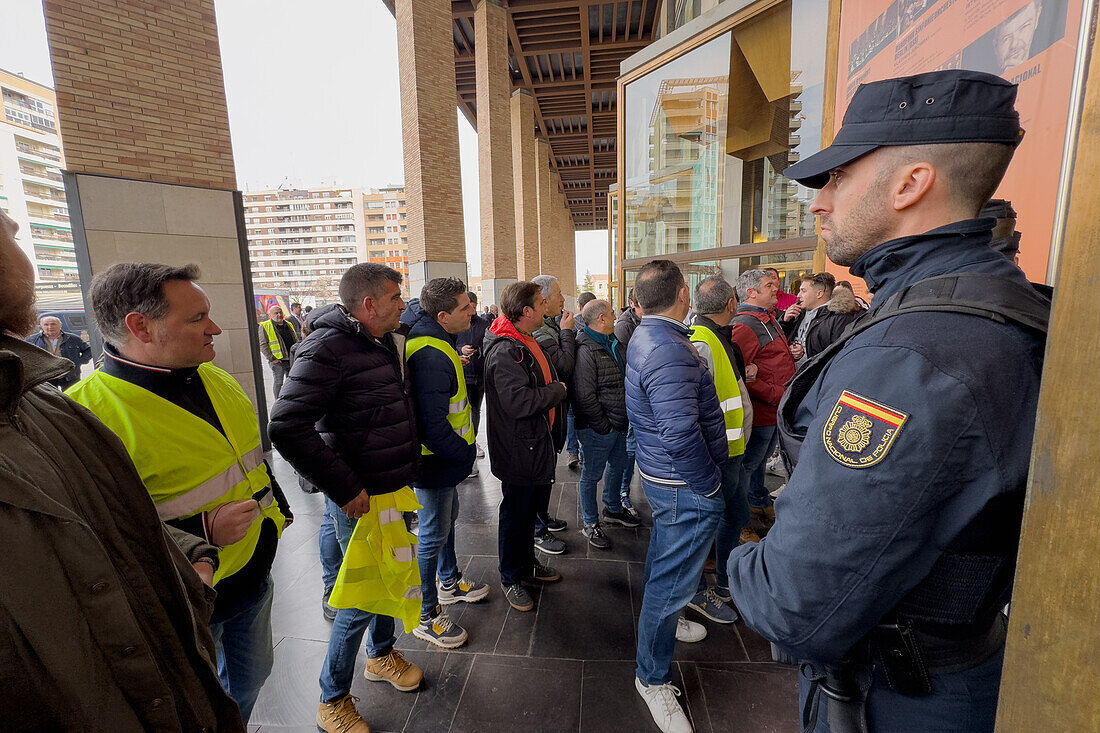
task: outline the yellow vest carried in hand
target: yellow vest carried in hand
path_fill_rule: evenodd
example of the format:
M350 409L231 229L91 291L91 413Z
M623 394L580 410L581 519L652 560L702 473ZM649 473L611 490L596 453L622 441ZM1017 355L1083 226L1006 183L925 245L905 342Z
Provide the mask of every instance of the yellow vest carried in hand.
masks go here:
M270 350L273 357L278 360L282 360L284 356L273 321L269 319L262 322L262 326L267 338Z
M409 532L402 513L421 508L412 489L405 487L395 492L370 497L370 510L357 521L342 562L336 583L328 601L334 608L352 608L400 619L409 634L419 624L421 607L421 581L416 555L417 537Z
M71 387L65 394L93 412L122 442L150 494L162 520L186 518L228 502L252 498L258 492L270 486L271 481L264 464L257 419L251 402L237 382L228 373L206 362L197 369L225 433L225 436L207 421L141 387L98 370ZM219 567L214 576L214 584L244 568L254 553L264 517L273 519L280 535L286 521L269 489L260 501L261 511L242 540L219 549Z
M707 344L711 351L714 367L713 376L717 394L723 412L728 448L729 458L744 454L743 407L743 397L740 391L736 373L725 346L713 331L703 326L692 326L691 330L690 341Z
M457 376L457 392L449 398L447 420L456 434L468 444L474 444L475 438L471 415L471 408L469 403L463 368L457 352L450 344L443 340L426 335L409 339L406 343L406 362L421 348L430 347L439 350L451 360ZM432 451L426 446L422 445L422 455L432 455Z

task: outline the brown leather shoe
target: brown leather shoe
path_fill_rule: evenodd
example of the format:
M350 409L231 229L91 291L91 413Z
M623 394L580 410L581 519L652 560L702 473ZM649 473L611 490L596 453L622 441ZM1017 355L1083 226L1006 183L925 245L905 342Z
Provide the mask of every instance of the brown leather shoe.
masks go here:
M741 530L739 543L744 544L752 542L760 542L760 536L750 527L746 527Z
M763 509L754 507L750 507L751 513L774 524L775 516L774 504Z
M708 557L705 561L704 565L703 572L708 573L714 573L717 569L717 565L715 559L712 557Z
M316 725L328 733L370 733L370 729L357 712L355 704L359 699L348 694L338 700L330 703L320 703L316 719Z
M423 673L421 669L404 658L398 650L395 649L383 657L367 659L364 675L367 680L389 682L396 690L408 692L417 690L423 678Z

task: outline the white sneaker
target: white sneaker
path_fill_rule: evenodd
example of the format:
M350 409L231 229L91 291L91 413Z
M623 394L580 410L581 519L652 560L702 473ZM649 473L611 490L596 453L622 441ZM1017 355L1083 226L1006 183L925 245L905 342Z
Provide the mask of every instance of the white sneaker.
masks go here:
M688 620L682 616L677 619L676 634L676 640L680 642L689 643L693 643L701 641L707 637L707 629L701 624Z
M766 466L766 473L785 478L787 477L787 472L781 456L778 454L768 460Z
M485 451L480 445L476 445L476 453L478 459L482 459L486 457Z
M640 679L636 678L636 689L645 701L658 728L664 733L693 733L693 728L677 699L682 693L672 684L646 686Z

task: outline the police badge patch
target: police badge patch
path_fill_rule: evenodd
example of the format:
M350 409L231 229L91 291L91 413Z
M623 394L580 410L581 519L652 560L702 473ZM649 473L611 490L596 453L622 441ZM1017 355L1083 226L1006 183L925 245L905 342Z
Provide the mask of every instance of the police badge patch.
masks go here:
M908 414L845 390L840 396L823 430L823 443L832 458L843 465L853 468L866 468L874 465L884 458L908 418Z

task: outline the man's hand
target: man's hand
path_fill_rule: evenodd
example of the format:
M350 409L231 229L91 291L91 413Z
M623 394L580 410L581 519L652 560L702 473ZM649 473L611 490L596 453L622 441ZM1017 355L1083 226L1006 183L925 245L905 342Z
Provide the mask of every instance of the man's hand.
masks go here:
M804 348L801 344L795 343L790 346L790 351L792 356L796 361L800 359L804 356L805 352Z
M464 356L469 357L473 356L476 352L475 347L471 345L464 345L460 350L460 354Z
M560 328L570 330L574 328L574 316L572 312L564 309L560 324Z
M349 518L357 519L366 514L370 508L370 498L366 490L362 490L358 496L345 505L340 508Z
M252 499L247 499L222 504L210 512L208 519L210 530L210 543L222 547L233 544L243 539L252 523L259 514L260 510L258 502Z
M785 310L783 317L783 321L790 321L796 318L802 312L802 307L798 303L794 303Z
M211 563L204 561L200 561L192 564L195 571L200 577L204 584L212 588L213 584L214 569Z
M745 373L745 380L747 384L755 381L759 371L759 367L755 363L751 363L746 366Z

